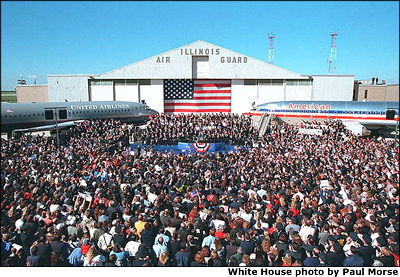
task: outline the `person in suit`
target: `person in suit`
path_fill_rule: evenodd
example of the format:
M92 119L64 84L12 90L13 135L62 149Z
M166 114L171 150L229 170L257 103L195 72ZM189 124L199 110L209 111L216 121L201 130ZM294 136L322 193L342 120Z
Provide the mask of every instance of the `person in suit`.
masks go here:
M187 243L181 242L180 249L175 255L176 266L181 267L187 267L191 263L190 258L190 253L187 249L186 244Z
M329 266L342 266L342 263L345 258L345 256L342 248L339 243L336 243L329 247L329 251L326 253L326 257L327 263Z
M365 261L359 253L356 247L355 246L351 246L350 248L350 252L348 256L348 257L343 260L342 265L346 267L354 267L359 266L357 267L364 266L365 266Z

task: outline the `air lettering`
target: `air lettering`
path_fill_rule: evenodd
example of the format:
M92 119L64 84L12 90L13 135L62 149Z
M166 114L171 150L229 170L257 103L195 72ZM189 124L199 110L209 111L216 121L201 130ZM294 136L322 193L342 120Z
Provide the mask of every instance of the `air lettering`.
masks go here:
M166 57L157 57L156 63L170 63L170 57L168 56Z

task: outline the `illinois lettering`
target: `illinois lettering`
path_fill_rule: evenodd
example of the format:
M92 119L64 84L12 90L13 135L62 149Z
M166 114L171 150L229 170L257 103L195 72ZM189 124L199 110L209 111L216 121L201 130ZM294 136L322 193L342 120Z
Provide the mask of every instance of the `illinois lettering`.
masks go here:
M180 54L183 55L205 55L219 55L220 53L220 49L218 48L184 48L186 49L181 48L180 50Z

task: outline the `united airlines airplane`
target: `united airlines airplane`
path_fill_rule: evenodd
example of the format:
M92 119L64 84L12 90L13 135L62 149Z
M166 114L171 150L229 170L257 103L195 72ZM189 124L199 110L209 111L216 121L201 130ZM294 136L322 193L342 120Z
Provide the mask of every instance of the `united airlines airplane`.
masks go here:
M56 102L24 103L1 103L1 132L5 132L9 133L15 130L26 131L38 131L55 129L57 124L59 128L70 127L83 120L96 119L117 119L122 122L140 124L147 122L150 116L158 112L151 109L145 104L121 101L94 101L92 102Z
M399 103L395 101L388 102L380 101L359 102L357 101L282 101L278 102L271 102L258 105L255 113L250 113L254 115L265 113L281 118L320 119L340 119L344 122L348 122L361 125L368 129L378 129L389 128L394 129L399 120Z

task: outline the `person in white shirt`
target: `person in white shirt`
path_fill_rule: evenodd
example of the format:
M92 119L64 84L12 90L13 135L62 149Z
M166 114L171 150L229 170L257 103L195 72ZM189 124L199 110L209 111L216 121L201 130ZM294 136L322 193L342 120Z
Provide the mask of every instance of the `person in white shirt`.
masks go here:
M176 232L176 227L173 227L171 222L169 219L167 222L167 227L165 227L165 231L167 232L167 230L170 234L172 238Z
M112 235L108 232L106 232L100 236L98 240L97 246L101 249L106 251L109 246L113 246L113 242Z
M86 267L91 266L89 267L98 266L103 266L103 265L106 260L104 256L99 254L94 245L92 245L89 249L87 253L85 259L84 257L84 262L83 266Z
M124 221L129 221L129 219L130 219L132 215L131 216L130 211L127 207L124 211L123 215L122 216L122 217Z
M20 235L21 232L21 228L26 221L26 216L21 216L21 218L20 218L15 222L15 226L17 230L17 231Z
M316 230L312 227L311 226L313 222L312 221L308 219L304 219L303 221L303 225L302 225L300 230L299 233L300 236L303 241L303 242L307 241L309 235L314 235Z
M304 197L304 195L301 191L300 192L298 188L296 188L296 192L292 197L292 199L296 199L297 195L298 196L300 201L303 201ZM291 184L294 185L294 183L292 180Z
M253 216L251 212L249 207L247 207L243 210L242 210L238 213L240 217L244 219L246 221L251 222L251 220Z
M356 246L354 247L358 248L361 246L358 243L353 240L351 236L349 236L346 238L346 242L344 246L343 245L343 250L346 256L351 256L352 254L351 250L351 246Z
M211 220L210 226L215 228L215 230L219 230L220 226L224 226L222 227L225 228L226 224L224 220L222 220L222 218L220 214L218 214L213 218L215 219Z
M268 191L264 190L265 186L264 184L261 184L261 188L258 190L257 191L258 196L263 197L267 192Z
M50 208L50 213L53 213L59 210L61 210L61 208L56 202L56 201L55 199L51 205L50 204L49 210Z
M125 251L130 255L128 256L135 256L138 249L140 245L140 243L137 239L136 235L133 235L133 240L131 240L125 245L124 250Z
M96 221L92 221L90 224L90 227L88 228L89 230L90 240L94 240L94 233L97 229L98 230L97 222Z

